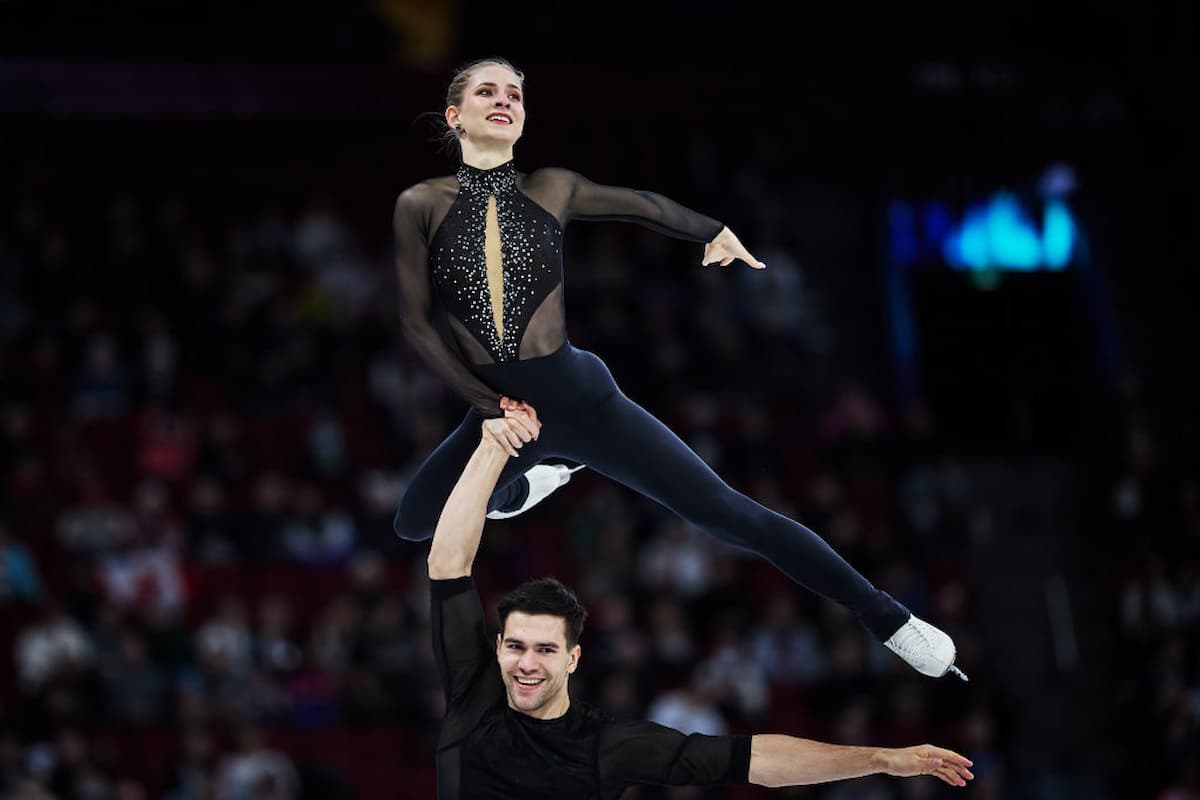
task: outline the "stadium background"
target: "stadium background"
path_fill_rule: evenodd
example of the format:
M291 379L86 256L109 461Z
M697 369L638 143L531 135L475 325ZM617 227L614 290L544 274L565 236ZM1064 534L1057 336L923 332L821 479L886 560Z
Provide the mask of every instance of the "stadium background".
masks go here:
M11 798L430 797L439 694L427 644L424 547L394 540L389 518L410 474L463 410L400 339L390 258L390 208L400 188L453 168L418 115L438 111L452 67L471 58L503 54L527 72L529 119L518 166L565 165L598 181L656 190L727 222L770 269L700 269L698 247L618 224L571 226L565 244L570 339L604 357L627 393L669 424L735 486L818 530L868 576L956 637L970 684L914 675L833 606L792 587L769 566L692 533L653 504L586 472L532 513L488 527L477 571L487 603L523 577L554 573L576 586L592 611L575 693L612 709L703 730L778 731L848 743L946 743L976 760L973 797L1196 797L1200 791L1200 486L1197 467L1195 126L1196 10L1186 3L815 9L725 2L483 4L388 1L318 5L4 1L0 6L0 788ZM930 780L870 779L798 790L630 791L629 797L933 798L953 794ZM949 263L946 241L997 198L1015 198L1022 229L1002 228L974 268ZM1075 235L1062 268L1014 267L1003 254L1033 234L1048 253L1050 204L1069 209Z

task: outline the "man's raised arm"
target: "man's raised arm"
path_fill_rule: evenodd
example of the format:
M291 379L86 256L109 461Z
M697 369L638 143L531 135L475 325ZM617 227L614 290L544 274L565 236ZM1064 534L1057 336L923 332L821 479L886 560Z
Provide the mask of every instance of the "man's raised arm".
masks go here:
M521 410L505 412L507 417L487 420L483 423L480 442L450 494L437 524L428 559L428 571L430 579L445 580L470 575L473 562L479 546L489 500L499 477L509 457L508 451L526 441L541 428L533 408L521 403ZM506 429L523 432L522 436L510 432Z

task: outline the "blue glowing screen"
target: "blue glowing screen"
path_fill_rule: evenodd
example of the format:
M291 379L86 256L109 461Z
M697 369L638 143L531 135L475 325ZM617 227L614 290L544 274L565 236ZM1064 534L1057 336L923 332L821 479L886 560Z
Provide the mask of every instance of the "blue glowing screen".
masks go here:
M971 205L959 216L952 212L948 204L937 201L915 204L894 200L888 211L890 257L895 264L907 265L922 261L938 261L956 269L972 271L1059 271L1068 266L1076 249L1079 228L1073 214L1063 197L1048 197L1035 209L1010 192L998 191L986 200Z

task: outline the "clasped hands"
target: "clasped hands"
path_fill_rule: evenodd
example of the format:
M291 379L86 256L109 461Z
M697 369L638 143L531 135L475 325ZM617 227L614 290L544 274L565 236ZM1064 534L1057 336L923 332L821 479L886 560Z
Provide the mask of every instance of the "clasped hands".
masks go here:
M507 397L500 397L500 408L505 413L503 417L485 419L482 425L482 441L494 443L511 457L519 457L518 450L526 443L537 439L540 435L541 423L534 408L524 401L517 401Z

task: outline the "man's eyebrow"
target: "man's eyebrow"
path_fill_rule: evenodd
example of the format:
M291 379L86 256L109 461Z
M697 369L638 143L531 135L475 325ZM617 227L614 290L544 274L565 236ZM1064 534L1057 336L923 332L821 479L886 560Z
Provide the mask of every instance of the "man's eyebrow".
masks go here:
M537 642L532 646L539 647L547 647L556 649L560 646L555 642ZM512 637L508 637L504 639L504 644L512 644L525 645L525 641Z

